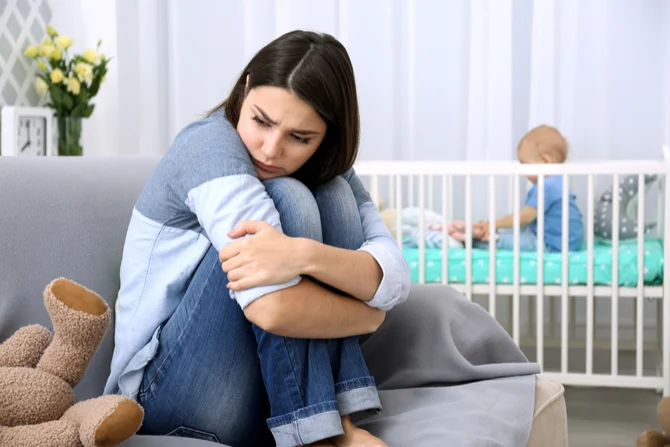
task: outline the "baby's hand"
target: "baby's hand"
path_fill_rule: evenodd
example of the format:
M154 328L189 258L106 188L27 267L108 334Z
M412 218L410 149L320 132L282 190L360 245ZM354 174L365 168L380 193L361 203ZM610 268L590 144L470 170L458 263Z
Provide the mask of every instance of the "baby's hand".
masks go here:
M489 241L489 233L490 231L489 226L489 222L485 221L481 221L474 224L472 230L473 238L478 239L485 241Z

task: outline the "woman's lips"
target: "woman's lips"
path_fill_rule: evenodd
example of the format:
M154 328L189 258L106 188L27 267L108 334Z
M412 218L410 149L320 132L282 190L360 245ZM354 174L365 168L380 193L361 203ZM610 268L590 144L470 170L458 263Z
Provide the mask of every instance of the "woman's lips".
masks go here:
M256 163L258 167L267 172L271 173L275 173L280 171L282 169L277 167L265 164L257 160L255 160Z

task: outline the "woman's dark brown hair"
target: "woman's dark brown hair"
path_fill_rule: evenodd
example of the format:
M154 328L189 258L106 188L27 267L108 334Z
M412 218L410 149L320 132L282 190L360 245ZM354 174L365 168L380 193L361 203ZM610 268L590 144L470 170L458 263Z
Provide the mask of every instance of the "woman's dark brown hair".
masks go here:
M343 45L331 35L304 31L292 31L279 37L260 50L250 61L235 84L227 99L213 109L210 113L223 108L228 120L236 127L239 119L241 106L245 96L245 88L248 76L250 89L261 86L272 86L288 89L313 107L327 125L327 131L322 143L315 153L293 176L310 187L321 185L344 173L353 166L358 151L360 122L353 68L347 52Z

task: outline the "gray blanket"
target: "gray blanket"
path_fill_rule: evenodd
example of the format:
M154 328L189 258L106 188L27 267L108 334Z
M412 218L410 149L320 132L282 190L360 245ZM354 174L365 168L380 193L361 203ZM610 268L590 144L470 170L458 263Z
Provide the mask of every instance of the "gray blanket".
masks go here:
M391 447L498 446L518 447L526 445L532 423L535 388L535 374L539 372L539 366L528 361L503 328L480 306L468 301L459 293L447 286L415 286L410 300L391 311L381 329L362 342L363 352L379 387L384 411L378 415L358 420L360 425L386 441Z

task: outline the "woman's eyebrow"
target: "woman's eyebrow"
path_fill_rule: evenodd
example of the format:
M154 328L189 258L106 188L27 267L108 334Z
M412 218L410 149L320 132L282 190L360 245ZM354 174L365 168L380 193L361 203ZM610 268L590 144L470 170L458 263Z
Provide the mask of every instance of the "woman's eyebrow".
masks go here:
M303 135L316 135L320 133L318 131L303 129L294 129L293 128L292 133ZM276 125L277 123L267 115L267 113L261 108L258 105L254 104L254 106L267 122L271 124Z

